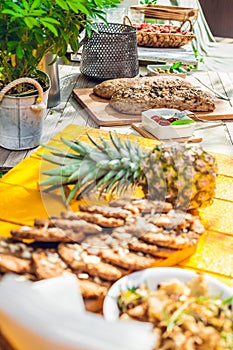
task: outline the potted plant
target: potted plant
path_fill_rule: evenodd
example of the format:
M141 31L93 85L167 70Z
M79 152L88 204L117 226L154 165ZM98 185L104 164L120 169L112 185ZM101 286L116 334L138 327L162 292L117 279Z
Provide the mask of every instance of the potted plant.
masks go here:
M16 126L14 133L18 133L24 125L30 111L37 115L41 113L41 118L37 118L35 125L35 129L41 128L41 122L37 123L39 119L43 119L46 109L46 104L49 85L49 79L44 77L44 74L38 73L37 68L41 60L48 52L64 58L69 44L75 53L79 48L79 42L78 38L81 31L85 28L89 34L94 26L95 18L103 19L104 7L113 5L119 3L120 0L49 0L45 1L41 0L1 0L0 5L0 91L4 91L0 96L0 118L0 145L7 148L14 149L20 149L31 148L37 145L39 141L35 130L33 135L28 136L28 130L25 130L26 134L22 135L25 142L18 143L18 135L9 135L12 131L12 125ZM32 81L26 82L17 79L26 77L38 81L44 90L44 95L39 97L36 101L34 94L38 96L38 88L32 87ZM19 98L23 98L24 112L20 113L16 106L13 113L12 105L22 105L14 100ZM14 120L9 120L14 113ZM8 84L14 82L9 88ZM10 113L9 106L11 107Z

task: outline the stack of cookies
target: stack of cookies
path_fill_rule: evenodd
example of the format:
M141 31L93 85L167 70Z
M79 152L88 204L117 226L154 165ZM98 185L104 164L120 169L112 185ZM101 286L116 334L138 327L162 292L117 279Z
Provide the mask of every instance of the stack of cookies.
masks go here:
M120 199L110 202L109 206L89 205L80 205L78 212L65 212L58 216L53 216L47 219L35 218L33 227L25 226L11 232L12 238L0 238L0 271L2 275L7 272L13 272L19 275L19 279L28 279L35 281L58 276L68 272L77 275L79 286L88 310L96 311L100 309L104 298L110 285L123 276L134 271L140 270L156 265L157 262L167 258L176 251L195 246L204 229L197 216L173 209L170 203L140 199L136 200ZM33 239L33 243L25 243L24 239Z

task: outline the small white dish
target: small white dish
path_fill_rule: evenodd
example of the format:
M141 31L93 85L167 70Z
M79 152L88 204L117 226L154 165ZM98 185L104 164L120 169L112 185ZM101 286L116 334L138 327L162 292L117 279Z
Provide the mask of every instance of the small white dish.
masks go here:
M179 110L175 109L160 108L158 109L152 109L142 112L142 124L143 128L159 139L167 139L186 138L191 137L195 129L196 123L194 120L191 124L175 125L168 125L166 126L158 124L152 117L157 116L162 117L166 119L175 115L179 120L188 120L193 121L188 115L192 115L193 113L189 111L184 111L180 112Z
M157 68L158 70L160 69L164 71L164 73L167 69L169 70L171 66L171 64L157 64L153 65L148 65L147 68L150 72L155 73L156 73Z
M125 276L112 285L107 294L104 301L103 310L104 316L107 321L116 321L119 317L120 312L117 303L117 299L119 296L121 291L125 291L129 288L138 287L146 284L149 289L153 291L157 289L158 284L172 280L177 279L185 283L197 276L197 273L193 271L180 268L170 267L159 267L157 268L151 268L136 272ZM233 291L230 287L214 278L205 275L205 279L208 284L208 294L211 296L220 296L224 300L229 298L233 296Z
M147 65L147 71L148 69L151 73L158 74L175 74L180 75L185 77L189 72L184 68L182 66L181 70L183 71L165 72L168 70L173 66L173 64L169 64L165 63L166 64L159 64Z

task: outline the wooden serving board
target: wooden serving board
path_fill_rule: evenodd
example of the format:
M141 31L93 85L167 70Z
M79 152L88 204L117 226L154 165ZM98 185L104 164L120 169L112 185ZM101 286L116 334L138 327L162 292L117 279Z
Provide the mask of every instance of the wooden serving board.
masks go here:
M109 100L99 97L93 94L93 88L83 88L81 89L74 89L73 94L76 99L85 109L88 113L98 125L103 126L114 126L129 125L135 122L141 121L141 115L132 115L120 113L113 109L109 104Z
M215 98L215 105L216 107L214 111L212 112L194 112L197 117L197 121L202 120L200 119L207 120L220 120L229 119L227 120L233 119L233 108L230 104L230 102L219 98Z
M109 104L109 100L104 99L97 96L93 94L93 88L83 88L81 89L74 89L73 94L79 103L85 108L88 113L98 125L103 126L116 126L129 125L133 123L141 121L141 115L133 115L125 114L118 112L112 108ZM233 108L228 101L217 98L215 98L216 109L212 112L196 112L197 120L201 119L206 120L210 120L233 119Z
M147 138L157 140L161 142L175 141L178 142L196 143L198 143L202 141L202 138L200 137L193 136L188 138L186 137L171 139L166 139L160 140L158 139L144 128L142 124L143 123L133 123L132 126L132 128L136 130L138 133Z

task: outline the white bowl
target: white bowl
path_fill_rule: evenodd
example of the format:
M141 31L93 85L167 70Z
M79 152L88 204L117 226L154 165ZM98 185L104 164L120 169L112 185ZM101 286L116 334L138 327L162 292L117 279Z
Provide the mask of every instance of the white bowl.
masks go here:
M170 139L181 138L185 137L186 138L191 137L194 131L197 122L191 124L177 125L173 125L163 126L159 124L151 118L156 115L166 117L173 116L176 112L179 120L185 120L183 119L193 120L187 116L194 113L189 111L185 111L181 112L176 109L161 108L159 109L152 109L142 112L142 125L146 130L159 139Z
M167 282L175 278L181 281L186 283L197 275L197 273L193 271L179 268L169 267L159 267L157 268L151 268L136 272L135 272L120 279L115 283L110 288L104 301L103 310L104 316L106 320L111 321L116 321L119 317L120 312L117 303L117 299L121 291L125 291L131 287L137 287L141 285L147 285L150 290L156 290L159 283ZM229 298L233 296L233 290L225 284L209 276L205 275L205 279L208 284L208 294L214 296L219 295L223 300Z

